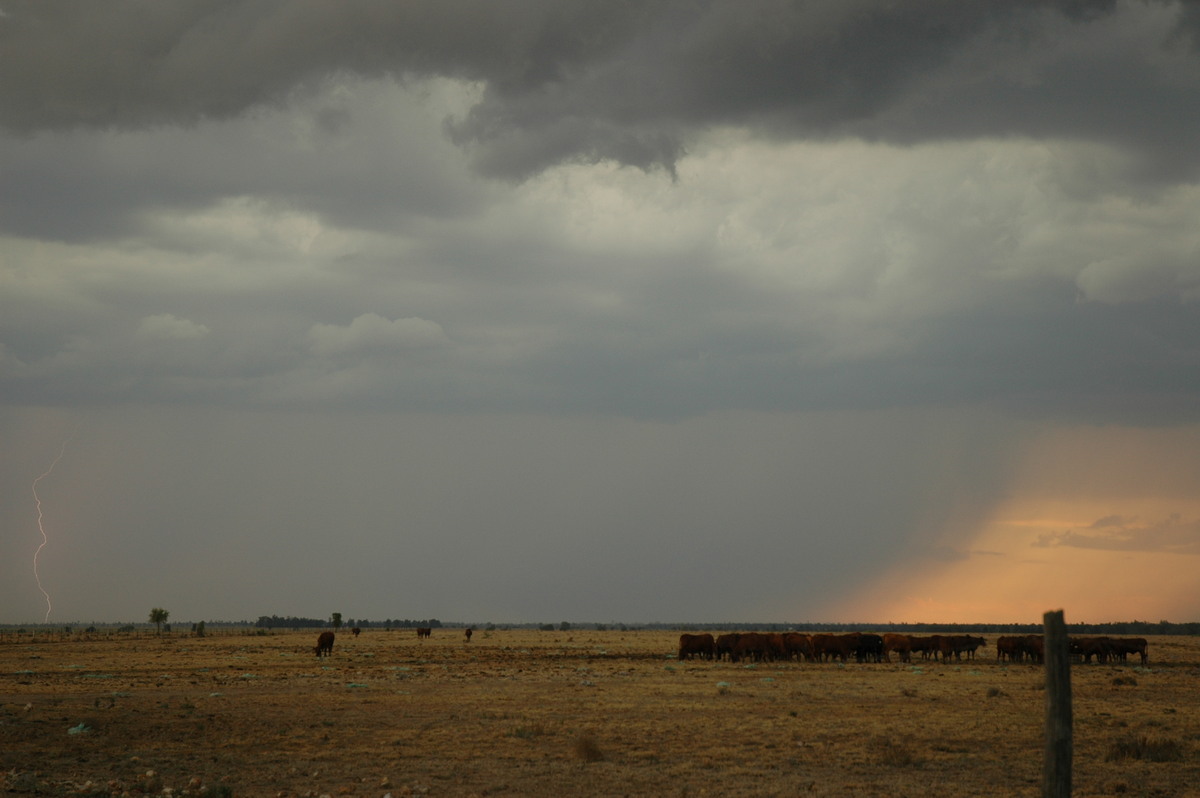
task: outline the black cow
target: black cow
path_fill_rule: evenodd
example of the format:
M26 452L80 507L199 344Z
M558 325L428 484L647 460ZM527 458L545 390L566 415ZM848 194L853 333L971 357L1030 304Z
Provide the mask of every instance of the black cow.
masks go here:
M686 634L680 634L677 659L681 661L693 657L699 657L710 660L714 658L716 648L713 636L709 633L697 634Z
M331 656L335 638L334 632L323 632L319 635L315 651L317 657Z

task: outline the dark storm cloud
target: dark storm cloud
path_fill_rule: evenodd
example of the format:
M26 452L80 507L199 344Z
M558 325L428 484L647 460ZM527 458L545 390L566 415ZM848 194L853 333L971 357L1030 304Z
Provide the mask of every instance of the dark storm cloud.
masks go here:
M748 126L776 136L857 136L894 141L999 135L1075 137L1138 148L1154 163L1191 156L1200 60L1188 34L1199 15L1174 3L927 0L890 4L845 0L809 2L618 3L490 2L207 2L7 3L0 24L0 125L18 133L85 126L125 128L227 118L257 106L282 104L340 74L403 79L441 76L480 83L484 92L469 112L446 121L450 137L471 150L476 167L487 174L520 178L559 162L611 160L638 167L674 169L695 130L720 125Z

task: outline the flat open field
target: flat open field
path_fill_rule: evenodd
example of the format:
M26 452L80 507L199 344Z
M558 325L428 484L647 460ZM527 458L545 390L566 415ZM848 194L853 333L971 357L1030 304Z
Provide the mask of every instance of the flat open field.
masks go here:
M315 632L0 643L0 786L10 794L83 795L160 794L257 796L586 795L1039 796L1045 690L1040 666L997 664L992 634L983 657L973 662L856 664L675 662L678 634L655 631L477 631L468 645L458 629L435 629L431 639L418 641L413 630L338 633L332 658L314 657ZM1075 796L1200 796L1200 642L1191 637L1150 638L1150 665L1078 665L1072 672L1075 720Z

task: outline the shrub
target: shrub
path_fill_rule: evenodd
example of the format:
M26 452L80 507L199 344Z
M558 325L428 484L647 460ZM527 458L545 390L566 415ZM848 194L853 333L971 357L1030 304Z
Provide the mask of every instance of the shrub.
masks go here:
M1184 754L1182 745L1176 740L1165 738L1150 738L1143 735L1115 741L1110 745L1105 757L1105 761L1116 761L1128 759L1134 759L1155 762L1172 762L1181 760Z
M583 733L576 738L573 747L573 751L576 757L586 762L594 762L604 760L604 755L600 750L593 736L587 733Z
M917 767L923 764L923 760L918 757L907 745L886 737L879 737L874 740L872 748L880 764L887 767Z

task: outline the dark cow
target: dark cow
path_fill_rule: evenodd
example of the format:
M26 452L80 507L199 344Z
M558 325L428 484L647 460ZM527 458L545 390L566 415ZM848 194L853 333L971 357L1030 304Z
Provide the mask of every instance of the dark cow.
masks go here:
M1021 649L1021 654L1027 656L1035 664L1040 665L1045 659L1046 640L1042 635L1023 635L1018 638Z
M996 642L997 654L997 661L1002 662L1006 660L1013 662L1020 661L1023 657L1025 653L1025 649L1022 638L1010 636L1003 636L998 638Z
M967 635L953 635L951 636L941 636L940 641L940 649L943 661L952 656L957 660L962 660L962 655L965 651L968 660L974 658L976 650L987 642L981 637L974 637Z
M936 658L940 648L940 636L910 636L910 651L921 654L922 659Z
M854 632L839 635L824 633L814 634L811 638L814 656L817 661L831 661L835 659L845 662L852 656L857 656L861 633Z
M361 634L361 628L356 626L351 629L352 635L356 638Z
M323 632L319 636L315 649L316 657L331 656L335 638L334 632Z
M473 634L473 628L466 628L464 632L466 642L469 643Z
M714 637L710 633L696 634L685 634L680 635L677 659L682 661L694 657L710 660L714 658L716 647Z
M416 630L417 636L419 639L428 638L431 636L431 627L418 627Z
M813 651L810 637L806 634L794 632L789 632L784 635L784 641L786 657L788 660L794 658L798 661L802 660L811 661L813 658Z
M1096 657L1097 663L1107 663L1115 654L1111 639L1103 636L1099 637L1070 637L1068 643L1068 648L1071 655L1080 659L1085 663L1090 663L1092 656Z
M1127 654L1136 653L1140 656L1141 664L1145 665L1148 661L1147 642L1145 638L1115 638L1111 640L1111 644L1115 653L1123 662L1127 660Z
M734 661L734 649L738 640L740 637L740 633L726 633L718 636L715 641L715 658L718 660L728 657L730 661Z
M857 662L884 662L884 642L880 635L872 633L860 633L854 643L854 653Z

